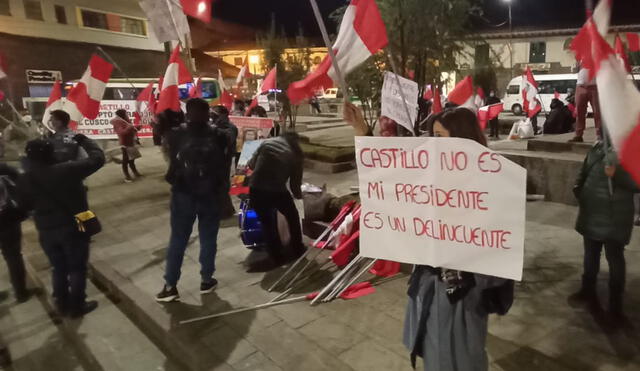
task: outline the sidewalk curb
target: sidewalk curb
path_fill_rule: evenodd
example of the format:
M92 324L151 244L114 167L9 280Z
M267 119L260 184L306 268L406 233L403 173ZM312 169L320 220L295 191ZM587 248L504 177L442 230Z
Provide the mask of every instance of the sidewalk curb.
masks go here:
M208 370L212 361L226 363L212 355L209 348L191 338L187 339L179 330L177 322L172 320L170 314L164 311L162 306L151 299L149 295L138 288L128 279L124 277L111 267L104 261L98 260L89 263L92 278L99 287L105 289L118 304L119 309L165 354L171 359L190 370Z

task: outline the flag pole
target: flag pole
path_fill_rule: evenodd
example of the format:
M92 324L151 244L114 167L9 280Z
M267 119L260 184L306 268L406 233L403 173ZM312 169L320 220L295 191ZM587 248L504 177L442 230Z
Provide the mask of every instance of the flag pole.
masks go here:
M398 73L393 56L389 51L387 57L389 61L395 77L396 83L398 86L399 92L401 96L408 122L414 130L411 130L412 136L415 136L415 122L411 122L411 118L410 111L407 104L407 100L401 85Z
M320 29L323 39L328 50L328 53L331 59L333 67L338 77L339 82L344 92L344 98L345 102L348 101L348 86L345 79L345 76L342 74L337 61L336 56L330 41L327 30L318 6L316 0L309 0L313 9L314 14Z

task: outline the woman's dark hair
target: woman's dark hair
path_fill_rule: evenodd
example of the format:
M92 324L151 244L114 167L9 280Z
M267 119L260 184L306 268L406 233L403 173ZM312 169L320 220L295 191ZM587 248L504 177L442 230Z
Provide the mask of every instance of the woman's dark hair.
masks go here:
M128 114L126 110L124 109L119 109L115 112L116 116L117 116L121 118L126 120L128 118Z
M433 117L432 125L437 121L441 123L449 132L451 137L470 139L475 141L487 147L487 140L478 123L477 117L475 113L469 109L461 107L447 109Z
M300 145L300 137L297 132L292 131L289 131L282 133L281 136L287 143L294 153L294 154L300 158L304 157L303 156L303 152Z
M264 108L260 106L255 106L257 107L253 107L249 113L250 116L264 117L268 117L267 112Z

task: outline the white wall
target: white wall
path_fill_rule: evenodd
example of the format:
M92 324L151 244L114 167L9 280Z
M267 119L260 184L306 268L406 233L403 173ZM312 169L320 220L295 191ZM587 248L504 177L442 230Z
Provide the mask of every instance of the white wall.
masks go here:
M30 20L26 18L24 9L23 0L10 0L11 16L0 16L0 32L24 36L47 38L69 41L93 43L97 44L151 50L163 50L163 46L155 38L151 29L148 24L148 36L131 35L103 30L99 30L79 27L76 10L77 6L146 19L136 0L41 0L44 21ZM60 5L65 6L68 25L58 24L55 16L54 5Z

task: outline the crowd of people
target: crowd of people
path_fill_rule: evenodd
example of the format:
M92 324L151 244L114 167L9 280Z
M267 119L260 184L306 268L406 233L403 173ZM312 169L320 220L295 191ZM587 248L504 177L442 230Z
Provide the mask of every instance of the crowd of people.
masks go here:
M33 216L41 247L51 263L54 301L59 314L73 318L82 317L97 307L97 302L88 300L85 293L91 236L101 231L100 223L90 207L84 180L105 165L105 154L94 141L69 129L70 116L64 111L52 111L50 124L54 134L27 143L21 171L0 163L1 188L7 201L0 209L0 247L8 267L16 300L24 303L34 292L27 288L25 268L21 252L21 224L29 215ZM218 283L215 277L218 232L221 220L236 214L229 194L232 164L238 164L238 129L229 121L229 111L221 106L211 107L204 99L192 98L186 104L186 113L166 111L159 114L154 129L154 142L162 147L168 166L165 178L171 187L170 206L170 236L167 249L163 287L155 297L158 302L174 302L180 299L178 288L184 256L197 218L199 232L200 294L212 293ZM485 349L489 313L506 314L514 299L514 281L432 266L417 266L409 281L404 340L413 360L423 356L426 370L487 370L488 361ZM615 152L598 142L587 155L575 188L579 211L576 229L584 238L584 270L581 289L569 298L570 302L585 305L595 312L602 313L596 289L601 252L604 248L610 271L608 318L615 327L627 324L623 309L625 274L624 248L629 243L634 221L634 197L640 190L616 160ZM249 199L263 226L268 257L248 268L249 272L269 270L298 258L305 253L299 216L293 198L302 199L303 153L296 132L285 132L263 142L250 160ZM470 109L450 105L442 112L429 116L423 131L426 136L464 138L487 146L487 138L478 125L476 114ZM126 183L141 176L136 167L136 128L126 111L119 110L112 122L122 150L122 170ZM561 101L555 99L544 131L569 130L571 113ZM344 117L360 135L372 135L359 108L345 102ZM285 217L289 229L291 254L287 254L277 231L277 211ZM400 127L391 120L380 118L381 136L398 135ZM490 123L490 137L499 136L498 121ZM492 91L487 103L500 101Z

